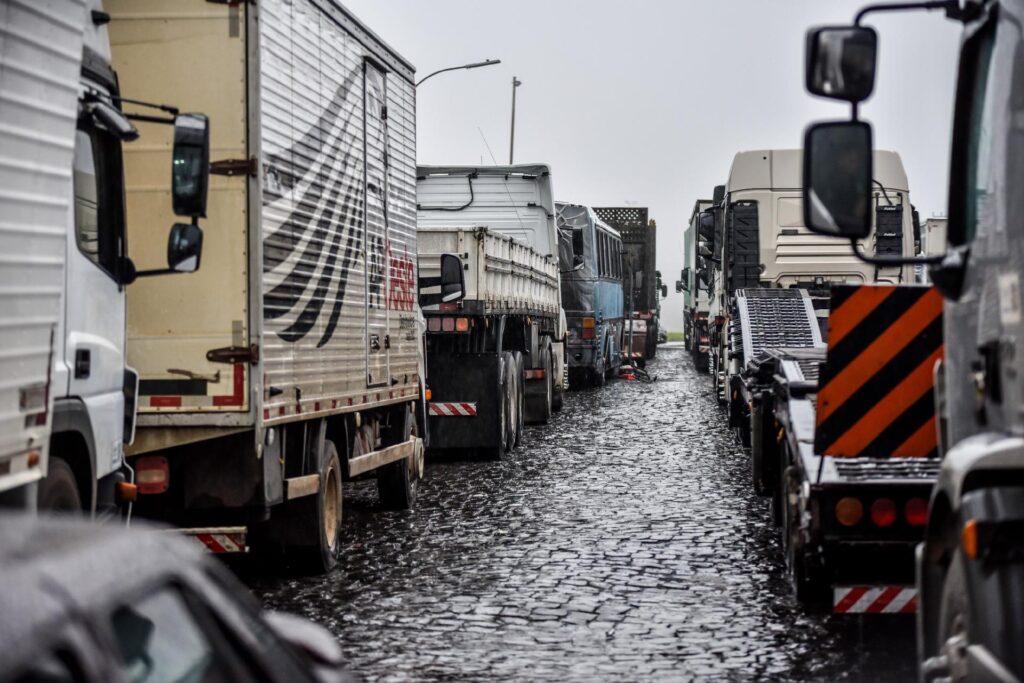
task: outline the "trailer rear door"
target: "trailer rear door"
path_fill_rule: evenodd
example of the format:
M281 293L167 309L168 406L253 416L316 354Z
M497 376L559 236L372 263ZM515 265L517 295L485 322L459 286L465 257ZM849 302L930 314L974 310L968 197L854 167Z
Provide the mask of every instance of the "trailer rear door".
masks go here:
M198 0L107 0L113 66L118 71L123 97L172 105L184 112L205 112L210 119L212 167L219 171L232 167L232 175L211 175L207 215L201 222L205 240L200 268L196 273L143 278L128 288L128 360L140 373L140 427L156 419L146 413L188 413L190 424L243 424L249 422L249 393L250 365L243 357L251 345L248 290L248 184L256 182L248 173L246 53L248 3L224 4ZM166 236L172 224L186 219L173 215L170 190L172 126L139 122L140 139L124 146L129 253L139 270L166 267ZM126 104L125 109L159 115L159 111Z

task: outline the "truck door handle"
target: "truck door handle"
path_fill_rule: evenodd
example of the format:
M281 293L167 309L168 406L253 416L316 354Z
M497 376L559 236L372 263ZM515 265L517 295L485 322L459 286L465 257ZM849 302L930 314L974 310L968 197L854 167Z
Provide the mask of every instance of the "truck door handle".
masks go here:
M75 353L74 376L75 379L87 379L90 375L91 367L91 351L88 349L76 349Z

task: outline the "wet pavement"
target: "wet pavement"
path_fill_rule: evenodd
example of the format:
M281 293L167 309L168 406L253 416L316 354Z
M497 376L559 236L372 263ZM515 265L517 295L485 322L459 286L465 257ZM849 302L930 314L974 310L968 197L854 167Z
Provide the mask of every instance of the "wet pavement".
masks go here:
M529 428L521 448L501 462L431 462L414 513L379 512L374 482L345 484L345 557L338 570L326 577L247 577L267 607L302 613L323 624L338 637L353 671L369 680L658 680L913 681L913 620L906 617L842 617L804 613L792 598L766 501L753 495L749 479L749 459L728 430L724 413L712 400L707 375L698 375L684 349L667 345L649 366L656 383L613 381L603 389L568 394L565 407L547 426Z

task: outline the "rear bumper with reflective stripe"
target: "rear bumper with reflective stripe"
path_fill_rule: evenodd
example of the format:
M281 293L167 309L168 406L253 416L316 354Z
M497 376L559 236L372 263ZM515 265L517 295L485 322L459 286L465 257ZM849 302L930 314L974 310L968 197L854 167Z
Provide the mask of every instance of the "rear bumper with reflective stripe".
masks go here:
M837 586L833 588L833 612L839 614L915 614L917 605L917 591L915 587L874 585L875 586Z
M233 527L188 528L179 530L179 533L194 539L208 552L217 554L232 553L241 553L248 552L247 539L247 530L245 526Z

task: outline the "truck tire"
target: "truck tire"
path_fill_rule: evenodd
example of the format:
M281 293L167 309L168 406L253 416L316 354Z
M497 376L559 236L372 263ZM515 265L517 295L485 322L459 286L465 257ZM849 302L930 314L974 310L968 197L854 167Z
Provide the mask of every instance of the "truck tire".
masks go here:
M495 417L491 441L491 445L481 449L483 456L490 460L500 460L506 449L508 426L508 419L507 415L509 408L508 384L506 380L506 368L509 362L508 353L502 353L495 394L497 397L498 413Z
M82 505L76 480L73 471L66 461L58 457L51 456L48 465L48 474L38 483L38 510L57 512L82 512Z
M376 474L379 500L383 508L391 510L407 510L414 507L417 495L417 490L421 472L421 462L417 459L422 457L422 451L409 458L391 463L376 470ZM418 435L418 429L411 405L406 410L403 419L404 423L403 427L389 445L395 445Z
M553 357L549 369L551 377L552 393L552 400L551 407L553 412L557 412L561 410L564 404L564 392L563 379L561 376L555 377L555 366Z
M320 470L320 486L316 496L308 496L309 502L304 506L306 510L304 523L315 525L317 544L313 546L301 546L292 549L292 554L306 571L319 574L326 573L336 568L340 555L342 516L342 486L340 462L336 447L332 441L325 439Z
M944 681L961 682L971 680L966 658L968 645L988 641L991 653L1013 674L1020 675L1022 665L1019 646L1024 640L1024 624L1020 618L1021 607L1006 591L1006 587L1020 586L1020 578L1012 573L1021 571L1012 562L983 570L987 573L992 571L1003 576L991 576L986 582L997 589L987 591L981 586L972 588L969 584L963 553L958 548L954 554L943 583L939 615L938 646L943 671L933 671ZM989 629L988 638L982 631Z
M513 403L513 413L515 417L513 424L513 439L512 448L518 447L521 443L525 428L526 398L526 392L524 370L524 357L520 351L513 351L514 384L515 388Z
M525 394L525 387L524 392L526 405L525 416L527 421L531 424L544 424L549 421L552 410L552 384L553 380L551 376L551 354L550 347L545 346L540 352L539 368L544 369L543 388L543 393Z
M825 596L827 587L821 577L821 572L817 569L814 558L809 555L798 525L798 504L792 498L799 495L800 481L798 471L791 466L786 468L782 478L782 500L781 511L783 519L782 527L786 566L798 602L806 606L818 605Z

